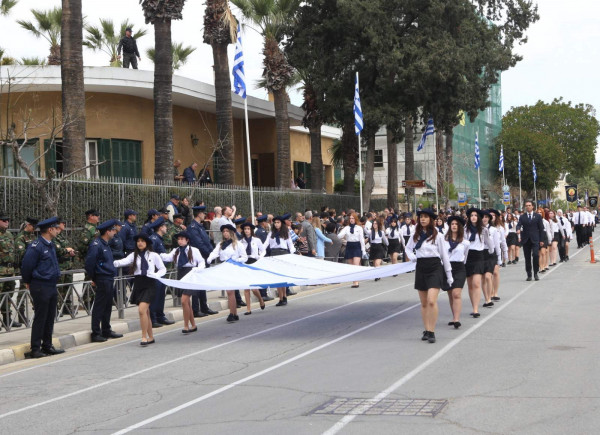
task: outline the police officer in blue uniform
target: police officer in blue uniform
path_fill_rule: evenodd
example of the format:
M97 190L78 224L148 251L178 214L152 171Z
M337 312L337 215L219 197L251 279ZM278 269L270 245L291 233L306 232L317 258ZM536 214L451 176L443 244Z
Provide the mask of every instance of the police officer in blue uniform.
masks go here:
M152 228L154 227L150 226L160 217L160 214L158 210L154 209L150 209L147 213L148 218L147 219L142 228L140 232L147 235L149 237L151 236L153 232Z
M109 241L109 245L111 249L114 259L117 260L121 259L125 257L124 248L124 243L120 236L120 232L123 226L122 222L118 220L115 220L115 227L116 231L114 237Z
M118 222L116 219L112 219L98 225L99 236L91 243L86 256L85 265L85 269L87 274L90 278L95 289L95 297L92 312L91 324L92 328L92 342L105 342L109 338L120 338L124 335L115 332L111 330L110 321L113 300L115 295L114 281L117 271L113 264L114 258L109 244L110 240L114 237L117 231L116 227Z
M153 328L157 328L163 325L170 325L175 323L165 317L164 309L166 285L157 280L156 281L156 293L154 301L150 304L150 315ZM149 227L152 231L151 238L153 251L160 255L166 253L163 241L163 237L166 233L167 229L167 223L163 217L160 217L150 224Z
M123 242L124 246L125 255L127 255L135 250L135 239L134 239L137 234L137 228L135 223L137 219L137 212L131 209L127 209L124 213L125 220L119 234L120 237Z
M202 223L205 217L206 209L205 205L192 206L193 219L187 229L189 235L190 245L198 249L205 260L209 256L213 249L210 239ZM207 301L207 296L206 291L197 291L192 297L192 308L194 317L204 317L208 315L219 313L209 308Z
M52 218L39 222L40 236L30 244L25 253L21 268L22 281L29 290L33 301L35 314L32 327L30 358L39 358L49 355L54 355L64 353L63 349L55 349L52 343L53 326L55 321L58 295L56 284L60 276L60 270L55 248L52 241L59 233L59 220L57 216Z

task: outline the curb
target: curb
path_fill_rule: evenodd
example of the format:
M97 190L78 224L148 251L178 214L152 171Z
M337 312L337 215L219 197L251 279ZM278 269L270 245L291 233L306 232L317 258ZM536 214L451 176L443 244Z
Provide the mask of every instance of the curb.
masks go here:
M68 349L91 343L91 330L84 330L53 338L53 345L57 348ZM6 348L0 350L0 366L26 359L26 355L30 350L30 343L28 342ZM129 320L123 320L111 321L112 330L118 333L123 334L139 331L141 327L138 319L131 319ZM332 285L312 286L304 286L294 288L299 293L315 289L326 290L342 286L345 284L330 284ZM164 313L169 320L176 322L183 321L183 310L180 308L176 308ZM209 308L218 311L228 310L228 305L227 300L210 301Z

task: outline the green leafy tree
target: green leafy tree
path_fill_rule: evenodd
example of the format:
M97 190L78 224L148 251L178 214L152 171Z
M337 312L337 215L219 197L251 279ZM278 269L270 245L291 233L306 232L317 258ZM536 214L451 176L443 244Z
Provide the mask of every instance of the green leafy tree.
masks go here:
M60 65L61 61L61 54L60 49L61 41L62 9L58 7L48 10L40 10L32 9L31 11L34 17L34 22L23 20L17 20L18 25L29 31L37 38L44 38L50 45L50 53L48 57L48 65Z
M122 67L122 62L118 57L117 52L117 48L121 38L125 36L125 30L130 27L133 31L134 26L128 19L121 22L119 31L115 32L115 25L111 19L104 19L100 18L100 26L85 25L85 29L86 33L83 45L95 51L101 51L105 53L109 56L109 65L112 67ZM134 33L136 40L146 35L148 31L146 28L142 28Z
M593 196L598 194L598 183L593 177L589 176L585 176L577 180L578 192L578 196L583 199L585 196L585 192L587 191L589 196Z
M187 62L188 58L197 48L190 46L184 47L182 43L175 43L175 41L172 45L173 59L173 71L177 70ZM145 51L148 57L153 63L155 59L155 48L150 48Z

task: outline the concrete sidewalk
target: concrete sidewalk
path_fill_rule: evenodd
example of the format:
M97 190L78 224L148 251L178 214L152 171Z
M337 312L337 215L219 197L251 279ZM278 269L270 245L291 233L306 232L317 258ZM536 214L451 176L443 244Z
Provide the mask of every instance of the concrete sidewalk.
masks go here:
M83 316L74 319L57 321L54 326L53 343L56 348L67 349L86 344L91 343L91 316ZM9 364L26 358L26 354L30 351L31 328L22 327L0 335L0 365ZM114 306L111 320L112 330L121 334L125 334L141 330L137 306L133 305L126 309L124 319L119 319L116 308ZM207 292L209 306L212 310L219 311L218 315L209 316L210 318L219 317L226 317L229 313L227 299L221 298L221 291ZM172 307L172 300L168 299L165 304L165 313L168 319L177 322L183 321L183 312L181 307ZM291 287L294 292L301 292L318 288L314 286ZM258 303L252 295L253 308L258 310ZM338 285L318 286L320 288L334 287ZM238 310L243 315L245 306ZM268 293L272 295L277 292L273 289ZM267 304L277 303L277 298L272 302Z

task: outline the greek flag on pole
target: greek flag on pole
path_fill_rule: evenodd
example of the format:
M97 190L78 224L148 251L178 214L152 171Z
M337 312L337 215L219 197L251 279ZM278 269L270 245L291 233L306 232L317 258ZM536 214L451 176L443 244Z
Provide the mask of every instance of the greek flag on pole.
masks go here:
M363 128L364 125L363 120L363 114L362 112L359 92L358 73L355 80L354 108L355 128L355 134L359 135Z
M417 149L417 151L421 151L424 148L426 141L427 136L432 136L434 133L434 125L433 118L429 117L426 128L423 134Z
M518 152L518 166L519 178L521 175L521 159L520 152Z
M499 161L499 171L503 171L504 169L504 160L503 151L503 147L501 147L501 151Z
M244 63L242 46L241 33L241 27L238 23L237 35L238 35L236 44L235 48L234 63L232 72L234 80L234 92L238 95L245 99L246 97L246 89L244 67Z
M535 163L532 159L533 169L533 177L535 183L537 180L537 173Z
M480 153L478 139L478 133L476 133L475 136L475 169L479 169L480 167Z

